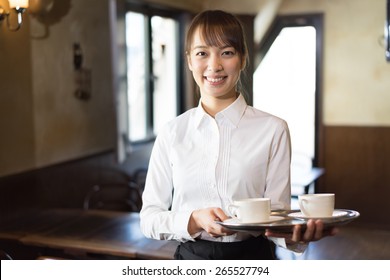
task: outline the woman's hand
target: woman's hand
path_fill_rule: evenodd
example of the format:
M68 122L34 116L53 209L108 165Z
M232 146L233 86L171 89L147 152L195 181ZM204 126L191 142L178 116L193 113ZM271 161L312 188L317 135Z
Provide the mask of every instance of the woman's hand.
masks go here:
M208 208L196 210L192 212L188 226L188 231L191 235L203 230L207 232L210 236L215 237L225 236L233 234L234 232L229 230L218 224L214 221L223 221L229 218L224 212L221 208Z
M338 229L333 227L324 231L324 225L322 220L318 220L310 219L307 223L306 229L303 233L300 225L294 226L292 233L282 233L274 232L271 230L267 229L265 233L266 237L278 237L286 239L286 244L305 243L322 239L323 237L335 235L338 231Z

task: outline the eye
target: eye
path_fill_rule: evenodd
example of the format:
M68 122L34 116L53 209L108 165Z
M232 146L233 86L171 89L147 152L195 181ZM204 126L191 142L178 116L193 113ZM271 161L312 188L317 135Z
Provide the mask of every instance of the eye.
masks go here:
M235 51L231 50L226 50L222 52L222 55L225 56L233 56L237 53Z
M200 57L205 56L206 56L206 52L202 51L198 51L200 52L196 52L195 55L198 56L202 56Z

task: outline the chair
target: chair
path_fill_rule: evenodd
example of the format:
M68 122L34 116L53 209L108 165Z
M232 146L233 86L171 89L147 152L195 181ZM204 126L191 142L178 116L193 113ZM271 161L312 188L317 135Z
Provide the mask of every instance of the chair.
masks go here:
M145 168L140 168L136 170L135 170L132 177L134 182L137 184L140 189L142 195L145 185L147 173L147 169Z
M142 200L141 193L138 186L133 182L129 182L127 183L107 183L94 185L90 191L87 194L84 200L83 207L86 210L91 209L114 210L112 211L140 212L142 205Z

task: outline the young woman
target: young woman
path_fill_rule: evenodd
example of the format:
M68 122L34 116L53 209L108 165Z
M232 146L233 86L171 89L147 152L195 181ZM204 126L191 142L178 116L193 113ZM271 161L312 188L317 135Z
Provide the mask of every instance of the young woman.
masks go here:
M272 209L290 209L290 165L291 151L288 127L284 120L248 106L239 88L240 76L246 65L248 54L242 25L236 17L223 11L216 10L202 12L195 17L187 33L186 50L188 65L199 88L201 97L198 107L191 109L170 122L158 135L151 156L143 198L143 207L141 211L141 229L147 237L158 239L177 240L182 241L175 254L175 259L274 259L269 239L279 245L295 250L310 242L324 237L322 221L309 221L306 231L302 234L299 226L295 226L292 234L282 235L269 231L263 235L243 232L233 232L216 223L215 220L224 221L233 215L228 211L228 207L234 200L252 197L270 197Z

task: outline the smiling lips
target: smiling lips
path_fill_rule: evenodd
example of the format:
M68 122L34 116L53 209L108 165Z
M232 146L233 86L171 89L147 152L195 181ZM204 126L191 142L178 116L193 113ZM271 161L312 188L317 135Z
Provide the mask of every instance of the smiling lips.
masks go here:
M222 77L218 77L214 78L205 76L204 78L210 83L208 84L214 85L218 85L222 83L223 83L223 82L226 78L226 76Z

